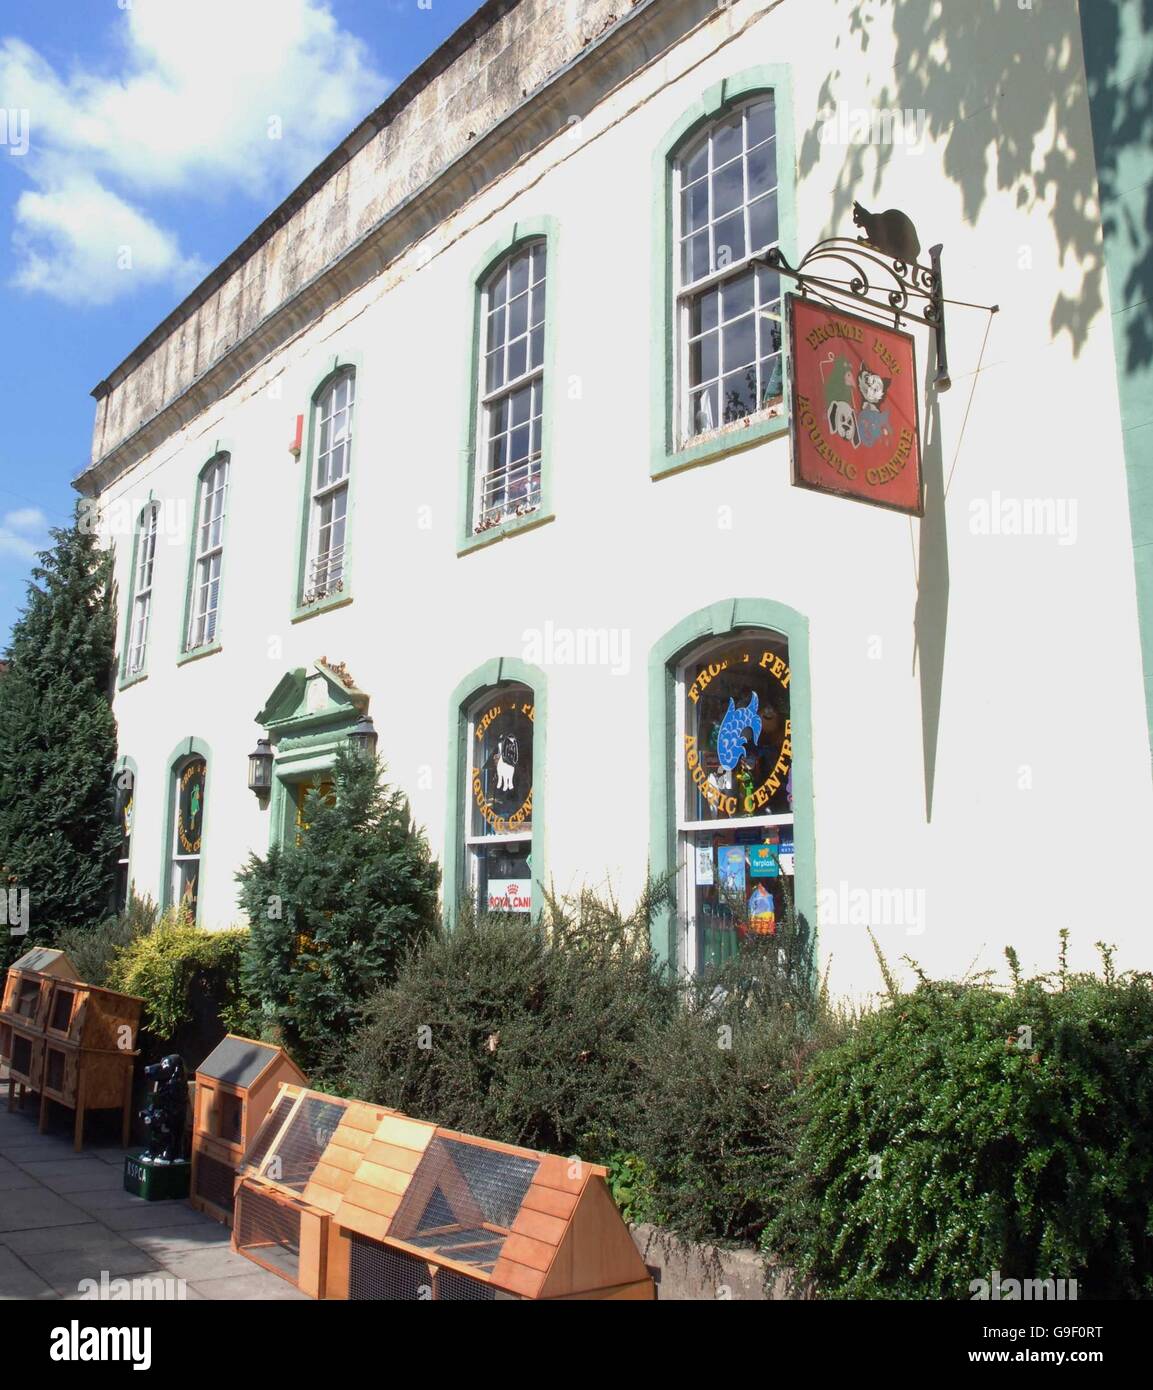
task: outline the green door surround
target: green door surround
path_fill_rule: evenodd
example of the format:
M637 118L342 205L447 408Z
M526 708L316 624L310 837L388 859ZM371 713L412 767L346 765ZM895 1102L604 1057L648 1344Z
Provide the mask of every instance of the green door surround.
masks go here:
M450 928L458 914L465 883L466 862L464 836L465 779L468 708L482 693L512 684L522 684L534 690L532 845L531 851L534 889L539 885L542 891L548 888L546 854L548 696L545 672L514 657L492 658L468 674L456 686L450 699L448 757L449 780L442 876L444 920Z
M659 882L678 870L675 785L676 667L695 645L740 630L765 629L786 637L789 646L795 870L794 885L796 911L814 933L817 925L809 645L808 620L794 609L766 598L737 598L715 603L688 616L655 643L649 657L650 777L650 877ZM652 923L652 946L659 959L679 970L677 911L662 908Z
M267 731L274 753L273 773L269 809L269 846L285 844L295 825L295 805L291 791L294 785L330 770L353 725L368 711L369 696L354 685L350 685L332 668L317 660L308 667L295 668L284 675L254 720ZM323 677L325 701L309 709L309 682Z

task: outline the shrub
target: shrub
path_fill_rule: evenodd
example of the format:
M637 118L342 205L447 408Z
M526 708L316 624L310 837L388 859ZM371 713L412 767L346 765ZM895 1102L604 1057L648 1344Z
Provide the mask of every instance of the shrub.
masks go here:
M243 971L246 990L259 1001L267 1030L280 1038L305 1071L323 1069L326 1059L340 1054L374 990L394 979L405 947L431 930L435 920L439 874L423 833L414 828L403 793L379 784L379 763L340 751L333 770L334 797L310 796L308 826L297 842L271 849L265 860L253 855L238 875L241 902L251 924Z
M406 959L395 984L372 999L365 1024L352 1038L342 1081L349 1092L451 1127L503 1141L602 1161L612 1156L635 1104L640 1039L654 1018L668 1017L675 1005L676 989L655 960L649 947L649 922L659 894L648 892L630 915L586 892L575 901L550 898L542 921L532 926L503 917L463 918L451 932L442 931Z
M242 1031L248 1004L241 985L241 964L247 933L242 928L209 933L195 927L184 908L167 911L152 932L139 937L117 955L108 977L111 988L143 998L143 1026L149 1035L143 1047L149 1057L173 1051L181 1053L190 1069L195 1067L228 1030Z
M643 1166L639 1200L635 1183L627 1191L636 1214L688 1237L724 1243L755 1243L780 1204L788 1161L797 1140L798 1118L789 1103L814 1052L837 1034L839 1023L813 978L812 934L788 912L774 937L684 985L681 1008L648 1028L641 1051L641 1076L628 1144Z
M1129 1298L1153 1295L1149 1194L1153 1171L1153 993L1147 976L1115 974L1106 950L1103 975L1070 975L1063 965L1057 977L1022 981L1015 972L1011 991L998 991L983 980L953 985L923 979L913 992L895 993L881 1010L862 1019L849 1038L817 1058L797 1100L803 1124L785 1203L765 1241L834 1298L968 1299L976 1279L1076 1279L1081 1298Z
M80 979L96 985L108 985L117 956L154 928L157 918L156 904L151 898L132 895L123 912L108 917L94 927L69 927L58 933L53 945L64 951L76 967Z

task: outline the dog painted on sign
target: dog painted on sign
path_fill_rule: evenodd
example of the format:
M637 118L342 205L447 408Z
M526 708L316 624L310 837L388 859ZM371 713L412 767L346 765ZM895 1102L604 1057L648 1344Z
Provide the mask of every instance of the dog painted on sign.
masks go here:
M889 412L880 408L891 384L891 378L882 377L862 363L858 371L857 386L862 402L860 410L857 415L857 426L861 444L869 448L889 433Z
M514 778L519 756L518 741L514 735L502 735L498 741L496 755L497 792L512 792L514 788Z

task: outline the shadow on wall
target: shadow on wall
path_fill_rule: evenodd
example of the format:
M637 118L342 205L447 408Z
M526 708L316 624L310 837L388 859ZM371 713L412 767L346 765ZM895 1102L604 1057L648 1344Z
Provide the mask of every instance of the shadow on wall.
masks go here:
M1049 323L1054 336L1068 332L1075 356L1082 350L1092 320L1104 306L1104 268L1097 189L1106 203L1117 193L1118 165L1107 149L1098 169L1091 141L1062 138L1079 127L1078 108L1085 98L1076 0L981 0L981 4L875 3L835 0L833 66L821 87L818 109L836 110L843 71L854 69L881 32L892 31L896 59L882 86L870 93L871 106L924 112L926 140L943 144L943 172L961 191L966 219L976 220L992 186L1015 194L1019 207L1047 204L1059 251L1082 267L1077 291L1056 293ZM1123 33L1118 7L1102 5L1086 41L1088 67L1093 74L1093 117L1121 141L1153 146L1153 83L1130 80L1124 65L1134 37ZM866 201L881 189L894 145L850 145L831 209L831 226L847 225L854 197ZM1144 191L1144 228L1138 217L1127 231L1143 241L1143 254L1134 258L1126 293L1153 280L1153 185ZM1128 324L1126 365L1130 370L1153 360L1153 303L1146 294L1144 311ZM798 159L802 179L817 164L821 151L818 123L805 134ZM948 240L945 228L929 226L913 207L906 209L928 240ZM1139 0L1141 13L1132 20L1147 32L1153 28L1153 0Z

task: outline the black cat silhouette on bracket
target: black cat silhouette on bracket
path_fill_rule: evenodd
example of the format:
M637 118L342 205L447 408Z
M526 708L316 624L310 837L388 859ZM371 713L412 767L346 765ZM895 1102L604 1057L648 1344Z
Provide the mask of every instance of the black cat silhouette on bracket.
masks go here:
M871 213L858 202L853 203L853 222L864 229L864 235L857 239L894 259L907 263L916 262L920 249L920 243L913 223L907 215L898 209L891 209L878 213Z

